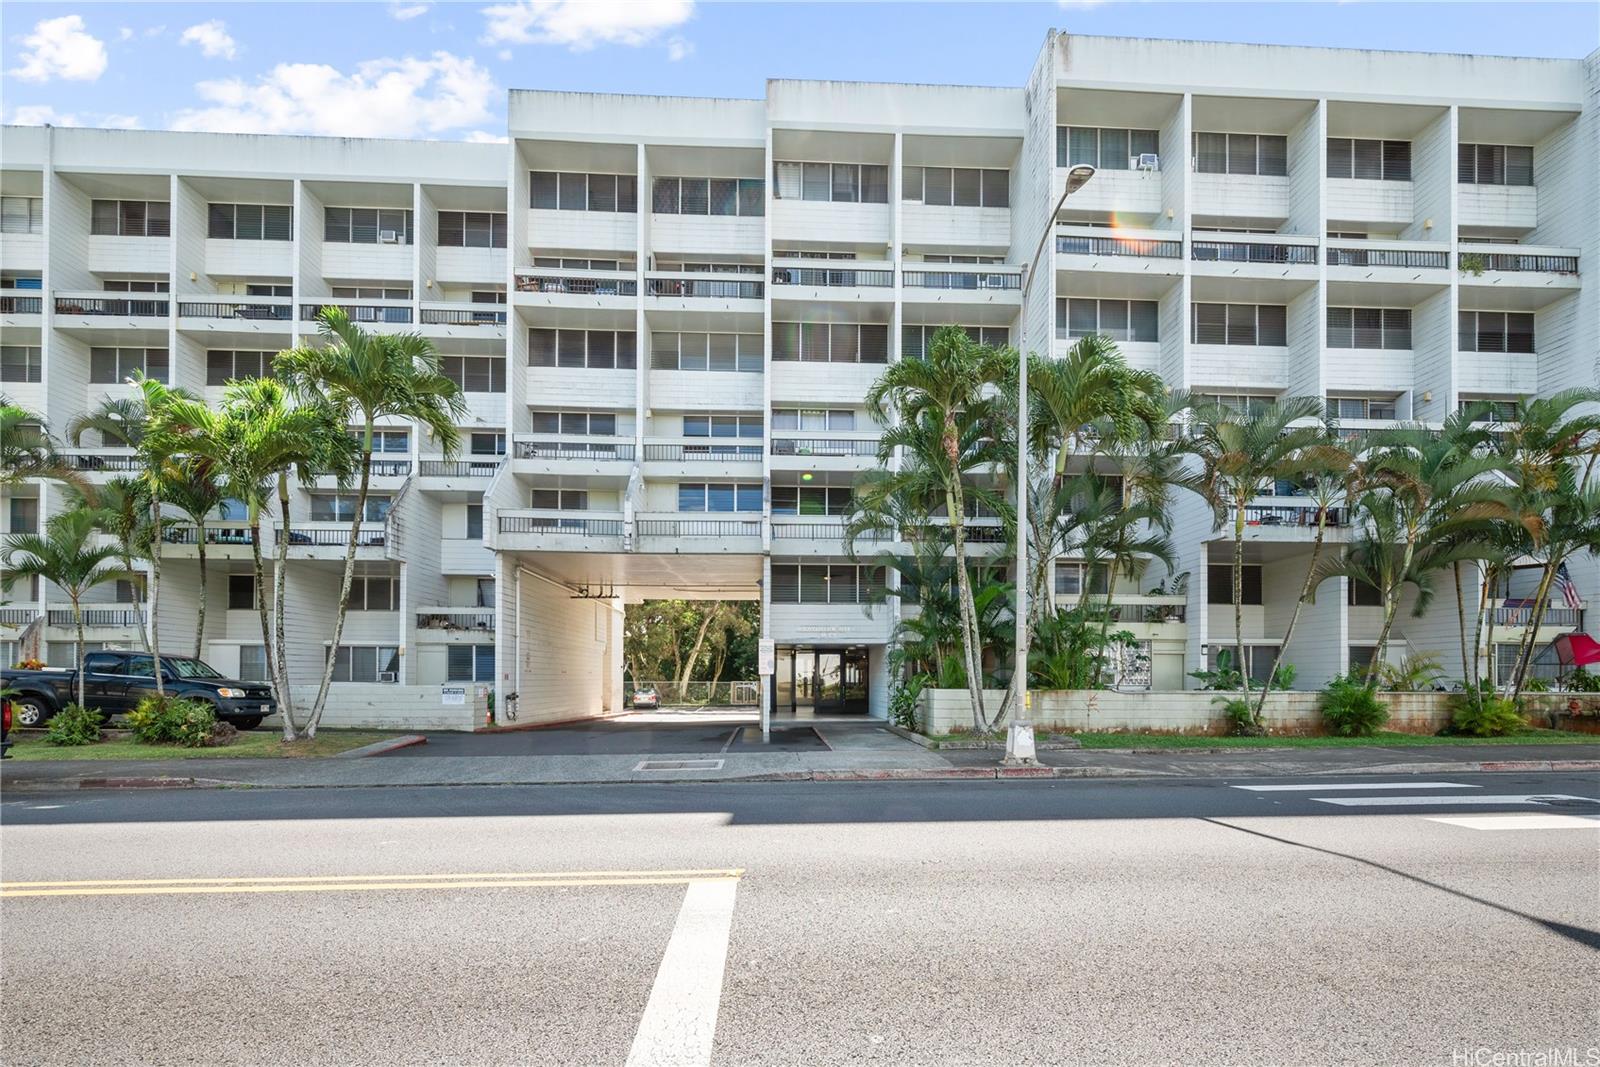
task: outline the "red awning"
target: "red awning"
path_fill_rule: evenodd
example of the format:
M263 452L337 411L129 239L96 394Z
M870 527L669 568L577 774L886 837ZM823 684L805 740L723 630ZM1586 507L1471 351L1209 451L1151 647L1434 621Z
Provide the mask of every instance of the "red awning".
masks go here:
M1574 633L1561 635L1553 642L1559 659L1563 666L1582 666L1600 663L1600 642L1587 634Z

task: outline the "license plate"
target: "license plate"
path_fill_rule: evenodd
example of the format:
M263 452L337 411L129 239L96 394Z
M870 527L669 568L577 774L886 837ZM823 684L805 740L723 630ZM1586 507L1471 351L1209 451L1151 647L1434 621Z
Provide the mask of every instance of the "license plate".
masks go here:
M264 715L270 715L272 712L272 708L270 705L262 704L259 709L260 713Z

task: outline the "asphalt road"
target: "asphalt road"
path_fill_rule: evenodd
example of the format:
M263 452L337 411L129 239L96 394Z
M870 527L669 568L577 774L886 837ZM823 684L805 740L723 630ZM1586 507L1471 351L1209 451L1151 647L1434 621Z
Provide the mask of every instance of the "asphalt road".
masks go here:
M30 793L0 802L0 1060L5 1063L938 1064L1017 1063L1480 1063L1487 1054L1600 1046L1600 783L1571 774L1491 774L1344 780L917 783Z

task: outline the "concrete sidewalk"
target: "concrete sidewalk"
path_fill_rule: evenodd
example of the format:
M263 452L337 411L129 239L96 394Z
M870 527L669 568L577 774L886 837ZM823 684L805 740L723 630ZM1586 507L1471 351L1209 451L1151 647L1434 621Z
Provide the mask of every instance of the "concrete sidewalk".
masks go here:
M1559 745L1482 745L1316 749L1146 750L1063 750L1042 752L1039 768L1000 768L1000 750L930 751L882 729L823 730L828 747L770 752L749 750L630 753L467 755L403 758L399 754L373 759L208 759L113 761L6 761L0 764L0 783L8 792L153 786L281 788L826 780L1137 777L1219 777L1230 778L1544 770L1600 772L1600 742Z

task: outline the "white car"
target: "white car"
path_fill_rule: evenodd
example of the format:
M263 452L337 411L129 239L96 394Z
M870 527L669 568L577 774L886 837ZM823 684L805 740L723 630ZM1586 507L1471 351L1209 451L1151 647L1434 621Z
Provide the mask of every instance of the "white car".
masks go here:
M634 689L631 700L632 706L636 708L658 708L660 704L659 694L653 686Z

